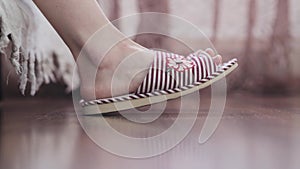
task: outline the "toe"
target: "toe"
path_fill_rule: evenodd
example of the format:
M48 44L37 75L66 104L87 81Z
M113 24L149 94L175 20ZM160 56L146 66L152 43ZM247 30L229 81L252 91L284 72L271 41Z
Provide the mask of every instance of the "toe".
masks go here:
M214 57L216 55L213 49L209 48L208 48L204 51L206 52L212 57Z
M213 60L216 65L221 65L222 63L222 56L220 55L215 55L217 56L213 57Z
M197 50L197 51L193 53L196 55L198 55L202 53L204 51L200 49L201 50Z

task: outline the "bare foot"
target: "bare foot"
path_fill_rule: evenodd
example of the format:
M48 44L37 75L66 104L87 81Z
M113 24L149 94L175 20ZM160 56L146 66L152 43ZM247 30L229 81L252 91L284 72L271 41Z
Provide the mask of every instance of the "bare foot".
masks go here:
M94 62L88 61L83 64L78 64L81 81L81 96L86 100L90 100L98 98L105 98L122 95L130 93L135 92L142 82L147 74L148 70L151 65L153 61L155 56L155 52L144 48L131 42L130 43L122 42L109 51L104 57L100 65L98 67ZM216 65L222 64L222 58L220 55L216 55L212 49L209 48L204 51L212 57ZM91 53L90 55L95 55L95 53ZM95 77L92 76L94 71Z

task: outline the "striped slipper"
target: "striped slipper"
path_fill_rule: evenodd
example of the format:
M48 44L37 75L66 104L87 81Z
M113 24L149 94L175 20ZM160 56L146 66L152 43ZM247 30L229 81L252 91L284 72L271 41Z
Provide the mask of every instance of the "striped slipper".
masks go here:
M152 65L149 69L148 73L144 80L135 93L120 96L111 98L106 98L88 101L81 100L80 103L84 110L84 114L90 115L114 112L149 105L180 97L186 95L204 88L221 79L234 70L238 65L236 59L233 59L228 62L218 66L215 65L211 57L204 52L199 54L192 54L186 57L180 55L158 51L156 51L156 56Z

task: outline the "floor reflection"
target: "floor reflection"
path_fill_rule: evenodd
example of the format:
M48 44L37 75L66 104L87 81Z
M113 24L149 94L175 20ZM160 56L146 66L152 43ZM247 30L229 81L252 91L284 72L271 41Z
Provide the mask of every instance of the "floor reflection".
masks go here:
M62 100L52 101L54 106L43 106L50 100L5 101L1 106L0 112L1 122L0 155L1 159L0 168L19 169L26 169L55 168L70 169L95 168L99 169L116 168L145 168L180 169L185 168L192 169L196 168L217 169L251 169L255 168L274 169L298 169L300 165L298 158L300 154L300 121L299 106L300 97L262 97L240 94L233 94L227 101L225 112L218 128L212 137L204 144L198 144L198 138L207 114L206 107L201 107L195 124L188 136L174 148L167 152L155 157L143 159L133 159L120 157L110 153L97 146L86 134L79 124L70 101ZM88 119L89 130L97 134L101 139L116 143L125 150L131 149L118 140L112 140L105 133L104 129L95 124L103 125L103 120L112 126L114 130L128 136L140 138L151 137L161 133L170 128L178 116L177 112L172 111L172 104L176 104L176 101L172 101L169 110L152 123L146 124L136 124L121 116L109 116L102 119L98 117L83 117ZM162 140L159 144L146 144L137 148L144 150L154 150L169 144L169 140ZM193 117L187 112L184 119L188 121ZM203 100L203 104L209 103L209 100ZM174 133L174 138L178 134Z

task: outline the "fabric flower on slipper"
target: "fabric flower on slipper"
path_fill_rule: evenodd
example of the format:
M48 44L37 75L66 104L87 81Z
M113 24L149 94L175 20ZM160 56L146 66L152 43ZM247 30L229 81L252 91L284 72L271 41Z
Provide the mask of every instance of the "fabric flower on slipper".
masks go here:
M195 66L194 62L191 60L189 60L183 56L177 55L173 56L171 56L167 57L167 63L168 67L175 70L176 71L182 72L191 68Z

